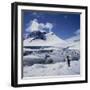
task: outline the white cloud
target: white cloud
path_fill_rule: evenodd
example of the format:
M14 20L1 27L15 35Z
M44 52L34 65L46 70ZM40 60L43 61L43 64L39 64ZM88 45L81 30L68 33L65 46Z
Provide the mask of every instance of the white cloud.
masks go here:
M39 23L37 19L32 19L34 20L30 21L29 25L26 29L27 32L31 32L36 31L48 29L50 32L53 27L53 24L48 22L46 23Z
M34 31L38 31L39 27L39 24L37 19L33 19L35 20L32 20L30 24L30 28L31 32Z
M43 30L45 27L44 23L40 23L39 26L39 30Z
M53 25L51 23L47 22L45 26L46 28L51 29L53 28Z
M79 29L74 33L77 35L81 34L80 33L80 29Z
M29 32L32 31L30 32L34 31L38 31L39 25L38 21L39 20L35 19L31 21L30 20L28 27L26 29L27 32Z
M69 43L77 41L80 41L80 29L79 29L75 32L74 33L75 35L74 36L67 39L65 40Z
M71 42L73 42L77 40L80 40L80 36L78 35L71 37L69 39L65 40L70 43Z

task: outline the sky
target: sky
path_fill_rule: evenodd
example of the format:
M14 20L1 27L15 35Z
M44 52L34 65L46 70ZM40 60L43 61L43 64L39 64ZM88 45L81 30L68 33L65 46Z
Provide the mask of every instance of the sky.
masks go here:
M31 11L27 10L29 11L22 11L23 19L22 17L23 21L23 34L28 34L29 32L27 31L31 31L40 29L44 29L48 30L49 29L53 32L59 37L63 39L67 39L77 35L78 34L80 34L80 14L74 13L69 13L55 12L51 12L45 11L47 12L43 11ZM32 23L33 21L33 25Z

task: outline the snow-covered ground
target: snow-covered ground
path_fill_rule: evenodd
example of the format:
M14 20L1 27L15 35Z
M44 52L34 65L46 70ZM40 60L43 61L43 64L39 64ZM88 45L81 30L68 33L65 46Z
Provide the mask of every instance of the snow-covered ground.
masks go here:
M80 38L78 35L78 39L76 36L66 40L64 40L57 36L55 33L51 32L46 32L44 33L40 31L36 31L38 32L31 32L30 36L23 41L23 77L32 77L47 76L51 76L68 75L79 75L80 73L80 42L79 38ZM71 65L69 68L67 62L68 61L67 56L69 57L71 64Z
M49 64L50 62L54 63L59 62L64 62L66 60L66 56L68 56L69 55L71 59L71 61L79 60L80 58L80 54L79 50L74 50L76 49L72 50L74 49L64 49L66 50L60 49L58 47L58 51L57 49L52 51L53 52L50 52L46 51L48 52L43 52L39 50L38 51L34 51L30 54L28 54L24 56L23 57L23 61L24 65L29 65L38 64L36 63L41 64ZM47 59L45 58L48 54L48 58ZM25 50L24 52L26 52Z
M69 49L63 48L65 49L61 48L57 48L59 49L53 50L53 52L42 52L34 51L33 53L23 56L23 77L32 77L47 76L52 76L67 75L79 75L80 73L80 51L76 49ZM67 56L69 55L71 56L70 61L71 59L70 63L71 61L71 65L69 68L68 66L66 58L66 56ZM46 60L45 58L46 55L50 55L49 56Z
M23 76L26 77L32 77L47 76L52 76L67 75L79 75L80 73L80 64L79 60L77 61L71 61L71 66L69 67L67 66L67 62L62 62L51 64L35 64L31 66L24 66L23 69Z

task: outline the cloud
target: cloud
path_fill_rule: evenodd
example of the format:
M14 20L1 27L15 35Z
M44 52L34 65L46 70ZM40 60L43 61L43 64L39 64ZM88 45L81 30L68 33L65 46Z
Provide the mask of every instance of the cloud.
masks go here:
M70 43L72 42L75 42L80 41L80 29L79 29L73 33L76 34L74 36L67 39L65 40Z
M29 32L32 31L30 32L34 31L38 31L39 27L39 24L37 19L34 19L30 21L27 28L26 29L27 32Z
M39 26L39 30L43 30L45 27L44 23L40 23Z
M75 32L74 33L74 34L79 35L80 33L80 29L79 29Z
M80 36L78 35L71 37L66 40L67 42L71 42L80 41Z
M30 26L30 30L33 31L38 31L39 27L39 24L37 19L35 19L31 21Z
M54 27L53 26L51 23L47 22L45 26L47 28L50 30Z
M37 19L32 19L34 20L31 20L27 28L26 29L27 32L31 32L35 31L46 30L48 29L50 32L53 27L53 24L48 22L46 23L39 23Z

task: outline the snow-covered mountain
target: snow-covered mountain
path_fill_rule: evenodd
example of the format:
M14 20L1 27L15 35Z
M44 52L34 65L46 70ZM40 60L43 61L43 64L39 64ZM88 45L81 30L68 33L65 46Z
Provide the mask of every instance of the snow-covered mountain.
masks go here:
M23 42L24 45L23 50L23 74L24 78L31 77L46 76L50 76L67 75L79 75L80 73L80 52L79 48L80 44L80 40L77 38L72 38L65 40L63 40L56 35L52 32L48 32L48 33L42 30L43 31L31 32L31 33ZM67 60L66 56L69 56L71 62L70 67L68 67Z
M79 60L80 58L80 53L79 48L80 44L80 40L79 40L75 38L71 38L67 40L64 40L59 37L52 32L46 32L42 30L43 31L37 31L31 32L31 33L28 38L23 41L24 46L23 51L23 55L24 65L31 65L39 63L41 63L45 64L51 62L55 63L58 62L64 62L66 57L66 56L70 56L72 59L73 60ZM46 61L45 57L48 56L48 58Z
M69 45L69 49L75 49L80 50L80 36L78 35L79 36L74 36L66 40L67 44L68 47Z
M53 46L66 47L64 46L68 43L67 42L60 38L52 32L47 32L49 33L43 32L39 32L41 31L37 32L34 33L34 31L30 36L30 37L24 40L24 47L27 46Z
M80 73L80 36L79 34L69 38L65 40L64 40L59 37L54 33L51 30L53 26L51 23L45 23L47 24L40 23L36 20L38 19L34 19L31 23L30 27L27 28L28 33L24 33L26 34L22 36L24 37L23 41L23 74L24 78L27 77L31 77L46 76L50 76L67 75L79 75ZM70 61L70 68L68 65L68 60L67 56L69 57Z

